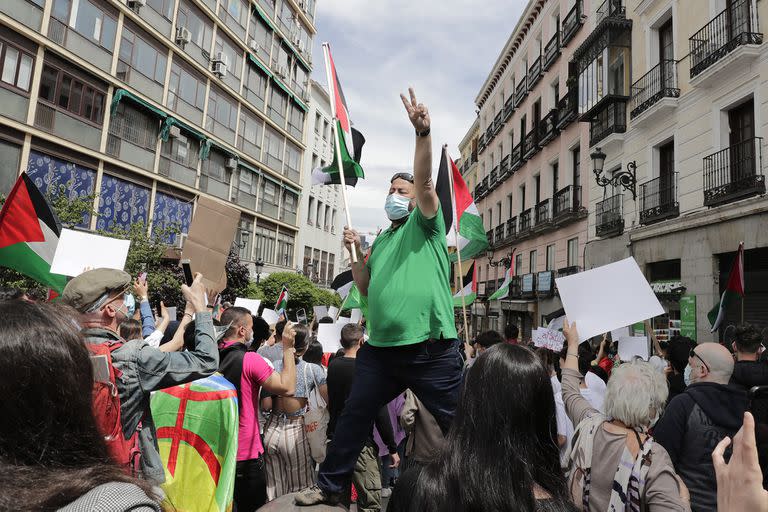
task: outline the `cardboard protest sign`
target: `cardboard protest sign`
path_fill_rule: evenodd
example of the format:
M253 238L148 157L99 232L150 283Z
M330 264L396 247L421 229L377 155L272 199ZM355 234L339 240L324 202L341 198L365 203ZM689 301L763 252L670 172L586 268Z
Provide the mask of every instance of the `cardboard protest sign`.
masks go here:
M648 339L644 336L628 336L619 339L618 350L619 357L623 361L631 361L636 356L640 357L647 362L649 358L649 352Z
M557 353L561 351L566 340L562 332L556 330L545 328L538 328L532 332L532 339L534 346L539 347L546 348Z
M64 228L61 233L51 265L50 273L75 277L88 270L100 268L123 270L124 268L130 246L130 240L123 240Z
M227 284L226 271L226 260L233 243L240 218L240 211L225 204L200 196L197 201L197 205L187 238L182 249L182 258L190 260L193 272L203 273L205 287L219 291L225 289Z
M233 306L238 307L243 307L249 310L252 315L258 315L258 311L260 306L261 301L257 299L253 299L243 298L237 297Z
M579 333L579 341L582 342L590 338L664 313L663 308L634 259L631 257L620 261L580 273L556 279L558 290L569 322L576 322Z
M323 352L328 353L336 353L341 347L340 338L341 340L341 330L346 323L335 323L333 324L319 324L318 327L317 339L323 347Z

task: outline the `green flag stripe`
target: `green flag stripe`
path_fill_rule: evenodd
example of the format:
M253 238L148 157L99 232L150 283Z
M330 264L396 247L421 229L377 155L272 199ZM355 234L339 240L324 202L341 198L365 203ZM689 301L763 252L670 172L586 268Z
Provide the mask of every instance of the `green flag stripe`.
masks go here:
M0 265L17 271L43 284L60 293L62 292L66 283L66 277L56 274L50 274L50 264L44 260L30 248L28 244L24 242L15 244L0 248Z
M337 120L337 131L339 134L339 140L341 156L345 173L345 177L350 176L356 176L359 178L364 178L364 173L362 168L359 163L355 162L353 158L349 153L340 123ZM338 177L333 174L338 175L339 170L337 154L334 149L334 158L332 163L330 166L323 168L323 171L333 176L333 183L339 184Z
M468 294L463 297L463 302L464 306L468 306L473 303L476 298L476 293L472 293ZM462 307L462 297L460 296L458 297L454 296L454 307Z

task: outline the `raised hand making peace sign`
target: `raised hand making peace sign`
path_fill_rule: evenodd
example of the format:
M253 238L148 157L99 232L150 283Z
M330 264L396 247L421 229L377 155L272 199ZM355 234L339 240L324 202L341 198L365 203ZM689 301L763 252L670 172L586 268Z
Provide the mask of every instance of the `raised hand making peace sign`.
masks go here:
M412 86L409 90L410 100L403 94L400 95L402 101L408 114L409 118L413 125L417 133L422 133L428 131L430 128L430 119L428 109L422 103L418 103Z

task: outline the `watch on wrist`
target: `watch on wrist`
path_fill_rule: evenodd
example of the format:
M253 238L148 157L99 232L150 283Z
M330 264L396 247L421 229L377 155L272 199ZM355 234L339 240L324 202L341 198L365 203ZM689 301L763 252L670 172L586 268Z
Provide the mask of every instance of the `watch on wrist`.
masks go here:
M416 136L419 137L425 137L429 135L431 130L430 129L430 128L425 129L427 130L421 131L416 130Z

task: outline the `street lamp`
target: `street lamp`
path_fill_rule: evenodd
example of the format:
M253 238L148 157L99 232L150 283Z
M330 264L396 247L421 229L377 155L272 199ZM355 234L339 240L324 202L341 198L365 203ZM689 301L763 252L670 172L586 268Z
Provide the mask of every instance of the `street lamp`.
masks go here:
M604 188L610 185L614 187L620 185L626 190L631 192L634 200L636 200L636 161L627 162L627 169L613 172L611 178L606 178L603 173L606 155L598 146L595 151L590 155L593 162L593 171L597 185Z
M260 280L260 274L264 266L264 262L262 258L260 257L259 257L254 264L256 270L257 276L257 284L259 284Z
M488 260L488 264L493 267L497 267L500 265L505 268L511 267L512 263L512 254L511 252L506 256L501 259L497 262L493 262L494 252L492 249L488 249L486 255Z

